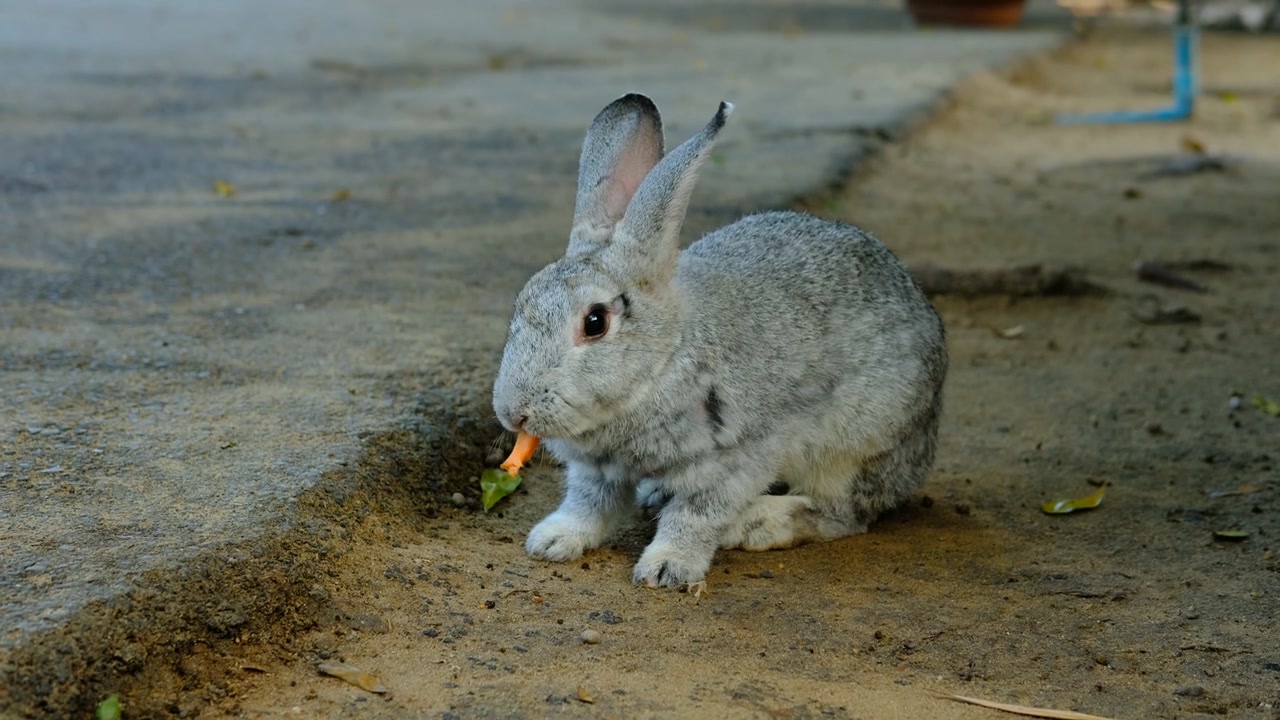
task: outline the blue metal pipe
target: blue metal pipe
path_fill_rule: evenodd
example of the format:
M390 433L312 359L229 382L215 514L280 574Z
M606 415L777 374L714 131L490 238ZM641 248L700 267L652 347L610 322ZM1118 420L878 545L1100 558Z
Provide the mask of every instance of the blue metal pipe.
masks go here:
M1179 0L1179 9L1174 31L1173 104L1169 107L1144 111L1122 111L1060 115L1057 119L1060 124L1103 124L1182 121L1191 119L1198 90L1197 56L1198 52L1198 33L1190 13L1190 0Z

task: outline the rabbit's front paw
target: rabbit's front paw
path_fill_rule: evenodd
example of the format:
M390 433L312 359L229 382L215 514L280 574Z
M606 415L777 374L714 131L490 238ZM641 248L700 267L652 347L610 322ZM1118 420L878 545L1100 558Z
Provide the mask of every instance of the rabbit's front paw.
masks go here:
M704 579L711 562L711 554L703 554L673 545L655 543L649 546L641 556L634 569L633 582L651 587L679 587L700 582Z
M596 547L601 539L599 529L593 523L576 518L560 512L556 512L545 518L529 532L525 545L527 553L533 556L553 561L566 561L578 558L588 549Z

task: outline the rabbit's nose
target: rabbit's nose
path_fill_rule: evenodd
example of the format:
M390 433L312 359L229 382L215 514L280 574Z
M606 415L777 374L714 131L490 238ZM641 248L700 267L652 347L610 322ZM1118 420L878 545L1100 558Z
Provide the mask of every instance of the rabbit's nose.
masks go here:
M509 408L504 411L499 413L499 419L502 425L508 430L514 432L521 431L528 420L528 416L513 408Z

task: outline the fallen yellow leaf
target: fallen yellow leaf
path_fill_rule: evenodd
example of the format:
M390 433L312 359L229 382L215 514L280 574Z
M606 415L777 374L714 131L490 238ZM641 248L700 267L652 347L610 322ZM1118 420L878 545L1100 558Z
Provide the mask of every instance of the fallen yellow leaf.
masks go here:
M214 190L218 197L228 198L234 196L237 192L237 188L229 182L222 180L214 180Z
M1180 145L1183 150L1190 153L1201 155L1206 153L1207 149L1204 143L1189 135L1183 135L1180 141Z
M1048 501L1042 504L1042 510L1048 514L1065 514L1080 510L1096 508L1105 496L1106 486L1102 485L1094 492L1087 496L1075 499L1058 500Z

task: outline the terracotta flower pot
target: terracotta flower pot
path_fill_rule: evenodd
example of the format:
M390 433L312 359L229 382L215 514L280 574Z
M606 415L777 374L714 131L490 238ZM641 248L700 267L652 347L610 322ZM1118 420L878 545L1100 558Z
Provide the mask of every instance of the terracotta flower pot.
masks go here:
M971 27L1011 27L1020 23L1027 0L906 0L906 6L908 11L920 25L966 26Z

